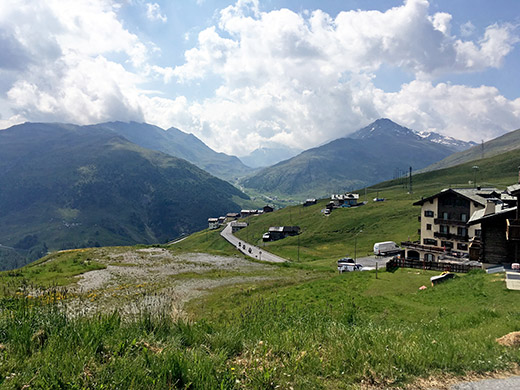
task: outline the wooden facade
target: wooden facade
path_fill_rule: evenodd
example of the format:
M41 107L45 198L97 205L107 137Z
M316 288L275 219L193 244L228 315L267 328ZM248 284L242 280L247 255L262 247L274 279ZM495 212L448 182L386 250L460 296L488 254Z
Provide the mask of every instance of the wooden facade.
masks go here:
M480 261L487 263L497 264L518 262L520 259L520 248L519 241L508 239L507 233L507 221L514 220L516 213L516 207L509 211L484 217L479 221L481 225Z

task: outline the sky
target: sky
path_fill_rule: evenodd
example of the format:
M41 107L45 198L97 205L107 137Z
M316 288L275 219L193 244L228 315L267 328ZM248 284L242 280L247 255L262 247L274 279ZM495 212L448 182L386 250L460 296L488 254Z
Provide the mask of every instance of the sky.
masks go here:
M417 131L431 131L465 140L488 140L520 127L520 0L323 0L319 1L259 0L0 0L0 129L24 122L61 122L88 124L119 120L145 122L167 129L173 127L194 134L215 150L242 156L257 148L283 145L306 149L349 134L379 118L385 117Z

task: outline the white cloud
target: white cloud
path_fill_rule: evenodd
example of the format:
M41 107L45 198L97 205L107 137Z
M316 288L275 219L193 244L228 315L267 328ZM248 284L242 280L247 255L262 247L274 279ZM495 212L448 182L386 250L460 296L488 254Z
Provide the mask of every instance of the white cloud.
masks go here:
M148 49L137 36L126 30L118 19L117 8L108 1L80 0L72 2L63 2L58 0L32 1L30 5L24 1L5 0L6 4L0 8L0 31L7 31L6 38L19 54L17 62L10 64L10 68L16 68L19 72L10 74L11 82L1 85L0 93L7 99L12 118L3 118L3 123L10 124L24 120L70 121L76 123L92 123L100 121L118 119L144 119L138 100L139 93L138 86L143 79L126 68L145 66L148 56ZM107 59L115 55L126 59L127 65Z
M435 82L436 77L455 73L474 72L500 67L518 40L511 25L490 25L479 38L474 31L472 40L452 36L452 15L440 12L431 15L427 0L409 0L387 11L341 11L335 18L320 10L298 13L285 9L261 13L258 0L240 0L221 11L215 24L199 32L196 45L185 52L183 64L154 64L150 58L157 48L128 30L119 19L118 8L108 0L78 0L74 2L35 0L28 6L24 0L5 0L6 6L0 8L0 49L9 56L0 58L0 86L1 126L27 120L66 121L85 124L111 120L143 120L166 128L173 126L194 133L210 146L220 151L243 155L267 142L307 148L344 135L384 116L418 130L431 130L466 139L486 139L519 127L520 99L508 100L494 87L472 87ZM401 68L416 79L402 86L398 92L388 93L374 86L374 74L382 65ZM190 100L175 94L175 82L207 92L205 96ZM147 82L171 84L163 91L150 91L143 89ZM162 13L157 3L147 3L147 11L159 20Z
M164 23L168 22L167 21L167 17L161 13L160 5L156 3L146 3L147 11L146 15L149 20L154 21L160 21Z
M518 129L520 121L520 98L512 101L505 99L496 88L484 86L473 88L465 86L442 83L435 85L427 81L415 81L404 85L398 93L386 93L380 90L373 90L374 101L377 110L381 114L414 129L421 130L433 130L445 135L453 136L466 140L488 140L503 134L505 130Z
M194 132L215 148L239 154L264 142L274 141L304 148L344 135L382 116L387 116L418 130L430 129L467 139L487 138L518 127L518 101L508 101L494 88L475 88L432 83L437 76L453 73L476 72L501 65L518 40L510 25L490 25L478 41L463 40L451 35L451 15L446 13L430 14L427 0L408 0L401 6L385 11L355 11L341 12L334 18L319 9L309 14L299 14L287 9L260 12L256 1L241 1L221 11L218 24L200 32L197 46L185 52L185 63L174 68L173 73L181 83L202 82L208 78L222 80L214 96L189 104L190 111L197 119L186 124L188 130ZM382 64L399 67L416 76L417 81L404 85L399 93L386 93L376 88L372 82L373 74Z

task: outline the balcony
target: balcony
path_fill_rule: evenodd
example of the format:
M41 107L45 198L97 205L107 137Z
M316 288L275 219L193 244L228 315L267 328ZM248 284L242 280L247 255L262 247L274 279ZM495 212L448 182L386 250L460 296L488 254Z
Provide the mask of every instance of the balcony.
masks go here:
M435 218L434 221L435 224L449 225L456 226L466 226L467 224L467 222L459 220L445 219L439 218Z
M459 235L450 233L434 232L434 237L440 238L444 238L446 239L460 241L464 242L468 242L469 240L469 236L467 235Z
M433 252L444 253L445 249L442 247L433 246L427 245L423 245L417 242L405 241L406 242L401 242L401 246L405 248L411 249L422 250Z

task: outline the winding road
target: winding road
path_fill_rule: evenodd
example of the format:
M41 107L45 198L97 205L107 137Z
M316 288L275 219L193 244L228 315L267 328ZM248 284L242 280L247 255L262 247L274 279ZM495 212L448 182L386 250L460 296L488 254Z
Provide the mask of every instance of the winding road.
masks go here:
M221 236L237 248L241 252L246 255L257 260L269 262L278 263L287 262L288 260L268 252L263 249L256 246L251 245L239 239L232 234L232 230L231 223L228 223L226 227L220 232Z

